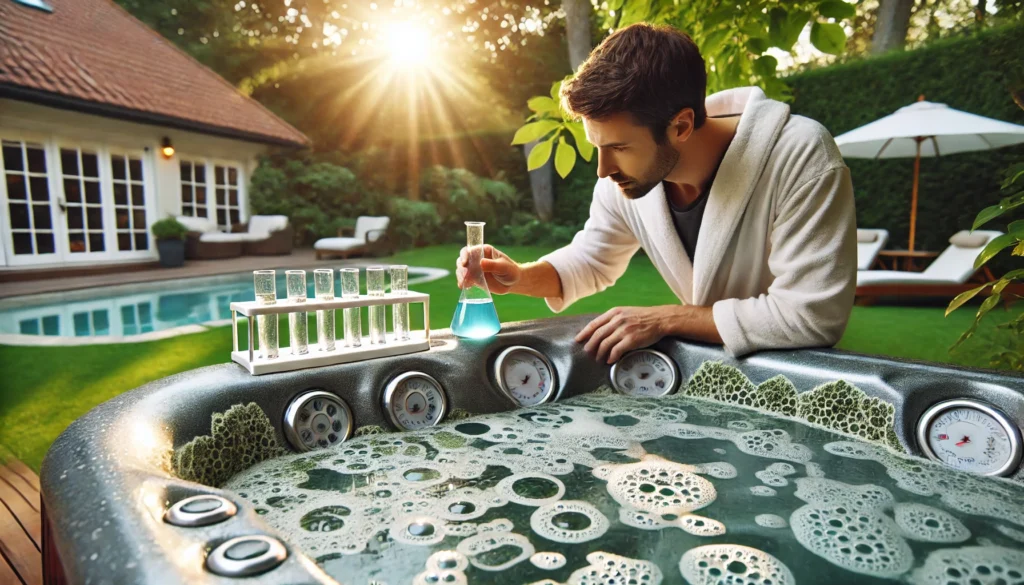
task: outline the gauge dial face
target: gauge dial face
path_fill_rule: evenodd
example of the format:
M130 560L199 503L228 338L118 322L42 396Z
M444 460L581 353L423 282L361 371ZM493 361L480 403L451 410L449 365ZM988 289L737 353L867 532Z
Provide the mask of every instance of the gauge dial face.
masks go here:
M938 404L925 413L919 427L919 440L925 453L930 457L956 469L987 475L1003 475L1014 471L1019 463L1021 455L1021 443L1019 431L1005 415L991 407L974 401L955 400Z
M648 397L656 397L666 395L675 391L679 379L674 362L664 353L648 349L642 349L628 353L613 365L611 373L612 385L620 392L631 396Z
M353 427L352 413L345 402L332 394L322 391L310 391L296 398L288 407L285 417L285 429L288 440L300 451L305 451L322 448L344 441L351 435Z
M496 377L502 390L521 406L533 406L549 401L556 387L555 373L551 364L543 354L531 348L523 346L513 346L504 350L496 360Z
M432 426L441 421L447 411L447 400L444 391L438 382L427 374L416 372L407 372L392 380L386 388L384 398L384 407L392 423L405 430L414 430Z

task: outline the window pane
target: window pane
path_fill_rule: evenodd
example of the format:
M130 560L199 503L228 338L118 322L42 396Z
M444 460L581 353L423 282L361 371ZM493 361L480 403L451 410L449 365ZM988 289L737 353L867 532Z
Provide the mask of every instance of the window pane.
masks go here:
M133 212L133 229L145 229L146 225L145 210L143 209L135 209Z
M6 182L8 197L11 200L23 200L27 199L25 180L24 176L13 174L6 174Z
M136 320L134 306L122 306L120 309L121 314L122 322L125 326L133 326L136 324Z
M219 185L224 183L224 167L220 166L215 166L215 182Z
M87 203L96 204L100 204L101 200L99 183L94 181L84 181L85 191L85 199Z
M19 321L19 331L21 334L32 335L38 335L40 328L38 319L29 319Z
M201 204L206 204L206 187L196 187L195 193L196 199L196 203Z
M148 239L148 234L145 232L135 232L135 250L149 250Z
M138 206L144 206L144 188L142 185L134 184L131 187L132 197L132 201L133 205Z
M44 232L45 233L37 233L35 237L36 249L36 254L50 254L55 253L55 243L53 234Z
M209 218L207 207L205 206L196 206L196 216L205 218Z
M88 207L86 213L88 222L87 226L89 230L103 230L102 213L102 209L98 207Z
M111 158L113 177L116 180L126 180L126 170L124 157L116 155L112 155Z
M227 217L224 209L217 209L217 224L223 226L227 224Z
M43 327L43 334L49 336L55 336L59 335L59 316L55 315L52 315L43 317L42 321Z
M189 217L195 216L195 212L193 207L189 205L183 205L182 210L182 215Z
M182 203L193 203L193 187L186 185L182 185Z
M237 169L232 167L228 169L228 183L231 185L237 185Z
M191 163L184 161L180 162L180 175L181 181L192 181Z
M33 249L32 238L31 234L22 232L22 233L12 233L14 244L15 254L33 254Z
M78 179L64 179L64 193L66 201L70 203L80 203L82 200L80 187Z
M196 164L194 169L195 179L195 183L206 183L206 169L205 165L200 164Z
M33 147L28 147L26 152L28 160L29 172L46 174L45 154L43 149L37 146Z
M102 233L90 233L89 238L89 248L90 252L100 252L105 250L105 245L103 235Z
M101 310L96 310L92 312L93 327L97 335L109 335L109 314L108 310L105 309Z
M9 171L22 171L25 169L22 154L21 144L4 141L2 150L4 166Z
M78 150L66 149L61 149L61 166L63 175L75 176L79 176L78 154Z
M116 225L119 230L126 230L131 229L129 212L126 210L118 210L116 213Z
M231 224L235 224L240 223L240 218L238 209L231 209L229 214L231 220Z
M141 159L129 159L129 164L130 170L131 180L136 181L143 181Z
M224 189L216 189L216 201L217 205L222 206L226 204L225 191Z
M149 302L139 303L138 307L139 321L143 324L148 324L152 322L152 318L151 314L152 312L151 305Z
M87 336L90 334L89 321L89 313L75 313L73 316L74 330L75 336Z
M51 215L49 205L33 205L33 217L35 229L41 229L48 230L52 229Z
M98 178L99 174L98 169L98 159L96 154L83 152L82 156L83 176L89 177Z
M31 226L29 216L29 208L27 204L15 203L9 203L9 215L12 229L31 229Z
M113 189L115 205L124 206L128 206L128 201L127 186L122 183L113 183Z
M132 239L130 233L118 233L118 251L131 251Z
M83 233L70 233L68 236L69 244L69 248L72 253L82 253L86 251L85 237Z
M84 221L82 208L77 206L72 206L67 208L67 225L69 229L78 230L84 229Z
M49 201L48 185L46 177L30 177L30 188L32 199L38 201Z
M233 206L238 206L238 189L229 189L229 204Z

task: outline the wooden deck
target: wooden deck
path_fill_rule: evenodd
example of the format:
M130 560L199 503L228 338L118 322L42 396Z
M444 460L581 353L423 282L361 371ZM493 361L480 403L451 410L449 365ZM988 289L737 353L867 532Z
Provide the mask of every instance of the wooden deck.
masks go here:
M40 486L38 476L30 469L11 455L7 450L0 446L0 584L23 585L39 585L43 584L42 563L42 542Z

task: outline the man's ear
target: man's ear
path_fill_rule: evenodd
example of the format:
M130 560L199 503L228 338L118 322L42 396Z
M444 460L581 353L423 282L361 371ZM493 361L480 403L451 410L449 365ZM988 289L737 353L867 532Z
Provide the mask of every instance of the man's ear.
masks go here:
M692 108L684 108L673 117L666 131L668 139L674 142L685 142L694 130L694 112Z

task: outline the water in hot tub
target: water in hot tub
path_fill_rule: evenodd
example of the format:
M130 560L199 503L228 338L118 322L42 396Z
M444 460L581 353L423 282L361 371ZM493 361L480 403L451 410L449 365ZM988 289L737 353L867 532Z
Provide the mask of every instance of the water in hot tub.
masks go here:
M636 399L607 394L592 394L546 406L464 420L422 431L357 437L333 449L269 460L235 477L226 485L257 508L265 521L341 583L511 583L711 584L881 583L895 579L914 584L1019 584L1024 582L1024 486L1015 482L968 475L799 422L691 398Z

